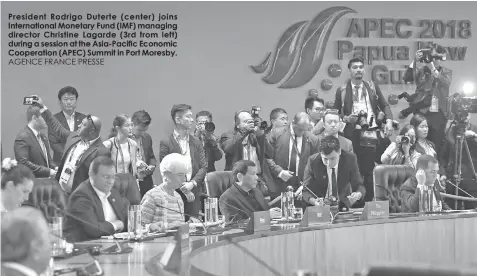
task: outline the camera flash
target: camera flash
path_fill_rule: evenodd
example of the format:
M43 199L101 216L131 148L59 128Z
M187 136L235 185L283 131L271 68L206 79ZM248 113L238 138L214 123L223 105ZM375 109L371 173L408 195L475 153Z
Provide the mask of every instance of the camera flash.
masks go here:
M474 84L470 82L466 82L462 87L463 93L467 95L471 94L474 90Z

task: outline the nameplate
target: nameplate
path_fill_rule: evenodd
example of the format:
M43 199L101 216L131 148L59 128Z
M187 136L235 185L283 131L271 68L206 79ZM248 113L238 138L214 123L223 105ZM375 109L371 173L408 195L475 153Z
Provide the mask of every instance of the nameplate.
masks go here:
M373 201L369 202L366 202L360 218L360 220L369 220L378 219L389 218L389 201Z
M269 211L262 211L260 212L256 212L252 213L252 215L249 221L247 228L247 232L252 233L270 230L271 228L270 220L271 220Z
M164 269L170 272L175 273L179 275L181 271L181 265L184 257L187 257L189 253L189 225L185 224L178 228L173 240L168 244L158 263L157 269L161 270Z
M306 227L318 224L329 223L331 222L330 206L326 205L324 206L308 206L305 210L302 221L300 223L300 227Z

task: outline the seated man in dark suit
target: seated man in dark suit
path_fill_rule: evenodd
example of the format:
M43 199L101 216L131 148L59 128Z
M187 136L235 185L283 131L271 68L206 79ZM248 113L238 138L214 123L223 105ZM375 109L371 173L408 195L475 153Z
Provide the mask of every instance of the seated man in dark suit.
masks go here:
M352 141L339 134L340 129L341 127L341 123L339 115L339 111L335 109L327 109L324 114L323 121L324 131L316 137L320 140L329 135L335 136L339 139L341 150L353 153L353 148Z
M236 222L250 218L253 212L270 210L271 217L281 217L281 210L278 208L274 208L270 209L269 205L265 201L263 194L256 188L258 176L257 175L257 168L254 162L249 160L242 160L235 163L232 170L236 182L222 194L219 200L219 207L221 212L224 216L227 223Z
M439 187L436 180L439 172L439 167L437 159L430 155L421 155L418 159L416 165L416 176L412 176L403 183L400 188L400 195L402 203L402 212L419 212L419 189L416 188L420 185L432 187L434 192L432 211L450 210L450 207L442 200Z
M29 106L27 110L27 116L28 124L15 138L14 147L15 159L19 161L19 163L23 164L33 171L36 178L45 178L54 177L58 171L54 170L56 166L53 162L50 153L50 146L47 137L43 134L47 126L44 119L41 117L40 108L36 106Z
M322 205L321 198L324 202L329 201L333 206L336 202L340 211L351 207L358 201L364 197L366 191L359 172L356 155L340 149L339 139L334 136L327 136L322 139L319 148L319 153L310 156L304 174L304 186L308 186L303 191L303 200L310 205Z
M89 179L80 184L76 190L71 194L67 210L71 216L67 219L66 232L67 239L76 242L92 239L97 239L103 236L111 235L117 232L121 232L127 230L127 216L129 203L127 199L122 197L116 189L112 189L115 181L115 170L114 163L109 157L103 156L98 156L91 164L89 172Z
M77 90L74 87L68 86L61 88L58 94L58 98L60 106L62 111L59 112L54 115L57 120L64 128L69 130L72 132L77 131L79 127L86 115L76 111L76 106L79 95ZM49 139L54 153L53 156L53 161L56 163L60 163L64 150L66 140L57 135L53 132L49 132Z

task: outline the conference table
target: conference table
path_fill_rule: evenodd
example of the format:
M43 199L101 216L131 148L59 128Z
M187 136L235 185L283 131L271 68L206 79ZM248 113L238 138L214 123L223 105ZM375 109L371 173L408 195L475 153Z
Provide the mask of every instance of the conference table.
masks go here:
M335 223L325 223L302 228L295 224L274 224L270 230L248 234L240 229L230 229L219 235L199 236L190 236L190 254L185 262L183 275L241 275L245 276L262 275L292 275L294 271L305 269L317 272L319 276L328 275L354 275L376 262L385 261L419 263L427 263L452 266L459 265L477 267L477 212L469 211L421 215L417 214L390 214L389 218L360 221L355 218ZM107 255L102 254L97 257L104 271L104 275L121 276L125 275L144 276L154 274L150 267L157 263L169 243L173 240L173 235L139 243L128 243L134 249L130 254ZM55 261L55 268L84 265L92 261L88 253L70 258ZM114 240L103 239L87 242L82 244L101 244L103 248L114 245Z

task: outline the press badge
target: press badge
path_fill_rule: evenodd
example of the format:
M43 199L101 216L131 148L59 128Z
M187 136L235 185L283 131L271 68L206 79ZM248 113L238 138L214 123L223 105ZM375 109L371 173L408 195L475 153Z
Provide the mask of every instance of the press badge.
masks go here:
M64 171L64 173L62 173L59 180L59 184L64 187L67 185L68 181L71 177L73 173L73 170L70 168L66 168Z
M429 111L432 112L438 112L438 99L437 97L433 95L432 98L431 105Z

